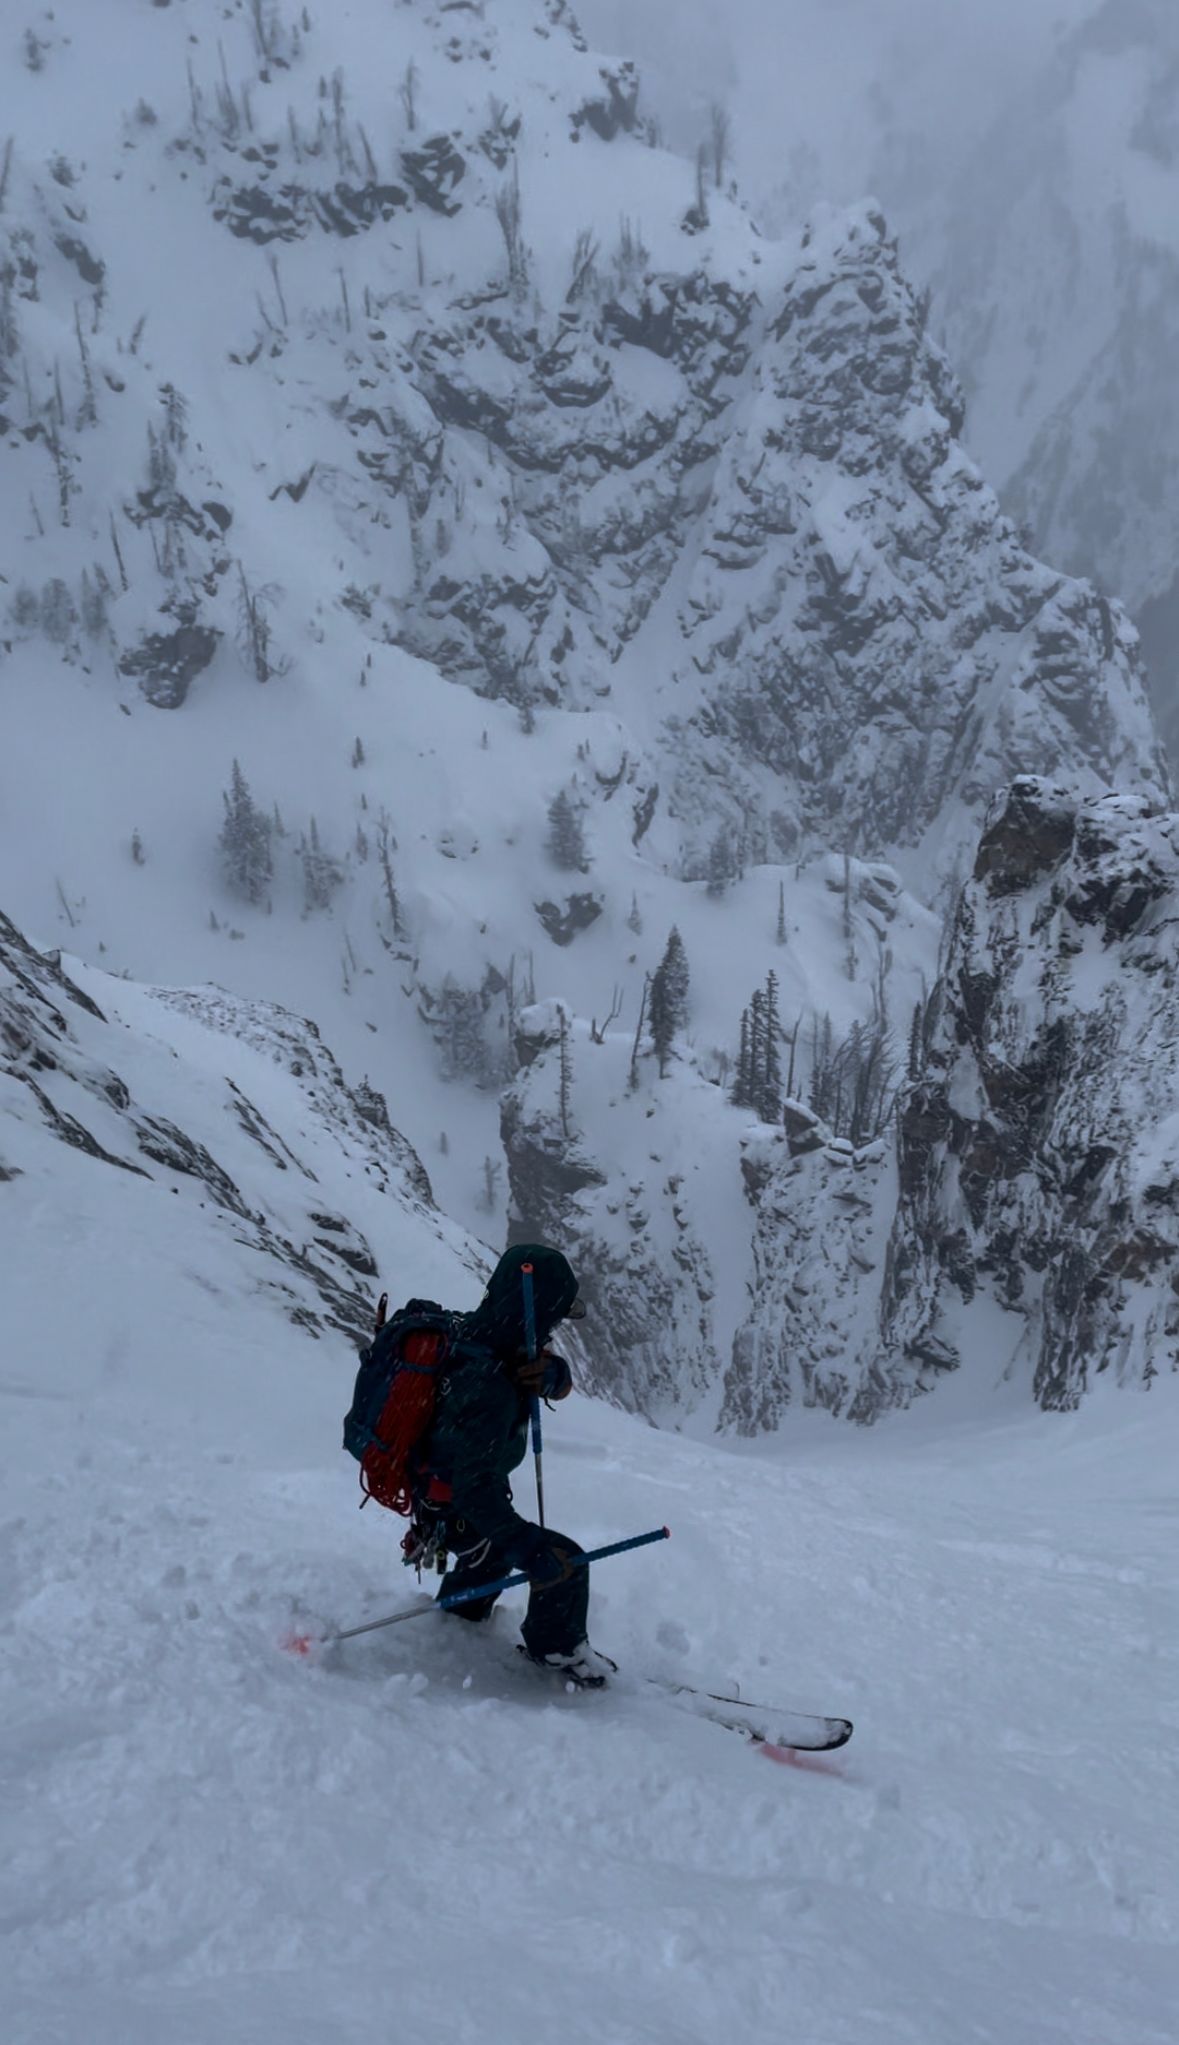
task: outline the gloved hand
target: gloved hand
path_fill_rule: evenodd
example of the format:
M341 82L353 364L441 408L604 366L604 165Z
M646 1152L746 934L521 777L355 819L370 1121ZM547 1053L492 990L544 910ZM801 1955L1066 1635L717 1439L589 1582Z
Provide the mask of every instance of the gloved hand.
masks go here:
M566 1581L575 1573L582 1552L577 1544L538 1528L536 1544L529 1559L525 1565L531 1586L540 1589L551 1589Z
M541 1397L551 1401L566 1398L572 1389L571 1371L565 1359L553 1352L545 1350L532 1359L524 1356L518 1361L513 1371L514 1382L529 1397Z

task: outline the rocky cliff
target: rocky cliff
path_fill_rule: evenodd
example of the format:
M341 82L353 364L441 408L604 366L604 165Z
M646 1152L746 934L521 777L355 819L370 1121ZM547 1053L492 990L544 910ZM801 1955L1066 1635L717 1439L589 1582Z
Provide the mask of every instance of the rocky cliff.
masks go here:
M952 925L943 969L922 1020L918 1077L902 1094L894 1146L852 1154L800 1114L759 1183L755 1303L737 1339L726 1388L725 1418L744 1432L775 1423L795 1398L867 1419L930 1388L944 1372L966 1371L983 1391L1013 1376L1047 1409L1071 1409L1100 1377L1140 1385L1179 1366L1179 1122L1175 1109L1179 1040L1175 1039L1179 818L1141 799L1117 794L1081 802L1070 792L1027 777L994 802Z

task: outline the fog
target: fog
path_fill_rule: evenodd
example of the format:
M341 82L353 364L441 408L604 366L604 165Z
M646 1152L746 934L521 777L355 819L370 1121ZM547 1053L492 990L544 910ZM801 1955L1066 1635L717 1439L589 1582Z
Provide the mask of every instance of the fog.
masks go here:
M971 147L1073 27L1095 11L1096 0L729 0L722 8L712 0L579 0L578 13L593 43L634 55L644 67L647 101L657 107L669 141L693 147L711 101L721 98L733 113L735 161L749 195L761 204L797 179L799 164L809 161L816 195L845 202L874 187L888 203L889 165L922 164L931 182L956 173Z

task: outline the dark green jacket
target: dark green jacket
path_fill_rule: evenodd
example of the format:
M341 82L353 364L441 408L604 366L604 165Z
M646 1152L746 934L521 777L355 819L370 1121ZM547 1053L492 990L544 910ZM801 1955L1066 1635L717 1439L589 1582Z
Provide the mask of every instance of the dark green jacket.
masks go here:
M422 1472L451 1488L452 1498L444 1513L451 1528L460 1517L476 1539L490 1539L511 1567L525 1567L536 1547L537 1527L515 1511L509 1479L527 1453L530 1400L509 1374L528 1353L520 1266L532 1262L537 1350L542 1350L557 1321L567 1314L577 1295L577 1280L563 1255L545 1246L522 1244L502 1257L479 1307L465 1320L439 1383L435 1418L420 1451ZM568 1383L566 1366L554 1363L545 1390L555 1392Z

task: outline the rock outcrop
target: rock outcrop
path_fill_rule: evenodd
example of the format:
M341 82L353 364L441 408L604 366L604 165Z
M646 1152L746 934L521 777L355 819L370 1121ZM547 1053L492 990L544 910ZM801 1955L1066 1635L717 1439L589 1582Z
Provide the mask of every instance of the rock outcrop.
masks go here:
M391 1125L383 1099L366 1088L350 1089L315 1027L267 1004L238 1002L218 991L133 990L132 1003L139 1024L147 1003L147 1031L129 1032L69 975L56 953L41 954L0 914L0 1104L6 1135L0 1178L7 1186L27 1176L26 1152L42 1171L60 1143L99 1167L202 1206L246 1258L254 1279L309 1334L370 1335L378 1262L356 1219L326 1204L316 1162L320 1143L340 1170L385 1198L426 1238L446 1230L416 1152ZM195 1024L198 1035L223 1033L260 1056L258 1095L192 1057L192 1039L182 1035ZM268 1095L292 1090L298 1106L298 1131L279 1119ZM168 1048L169 1018L179 1021L183 1054ZM128 997L123 981L106 983L115 1003Z
M902 1091L895 1141L853 1154L818 1127L777 1138L752 1181L758 1212L753 1307L734 1344L722 1418L744 1433L775 1425L794 1400L869 1420L931 1388L945 1372L968 1372L984 1393L1014 1375L1045 1409L1072 1409L1100 1376L1140 1385L1179 1366L1179 1046L1174 1024L1179 965L1179 817L1136 796L1112 795L1080 802L1071 791L1025 777L994 801L950 931L944 966L923 1018L919 1076Z
M710 1247L695 1220L692 1182L703 1146L677 1118L682 1089L673 1087L636 1132L634 1111L626 1108L628 1045L619 1037L596 1043L555 1002L524 1010L516 1042L521 1074L502 1099L501 1131L510 1174L510 1239L559 1242L577 1270L588 1312L579 1367L585 1385L628 1409L670 1423L699 1403L716 1375L718 1363L713 1317L715 1284ZM636 1150L629 1169L610 1171L606 1159L620 1133L629 1133Z

